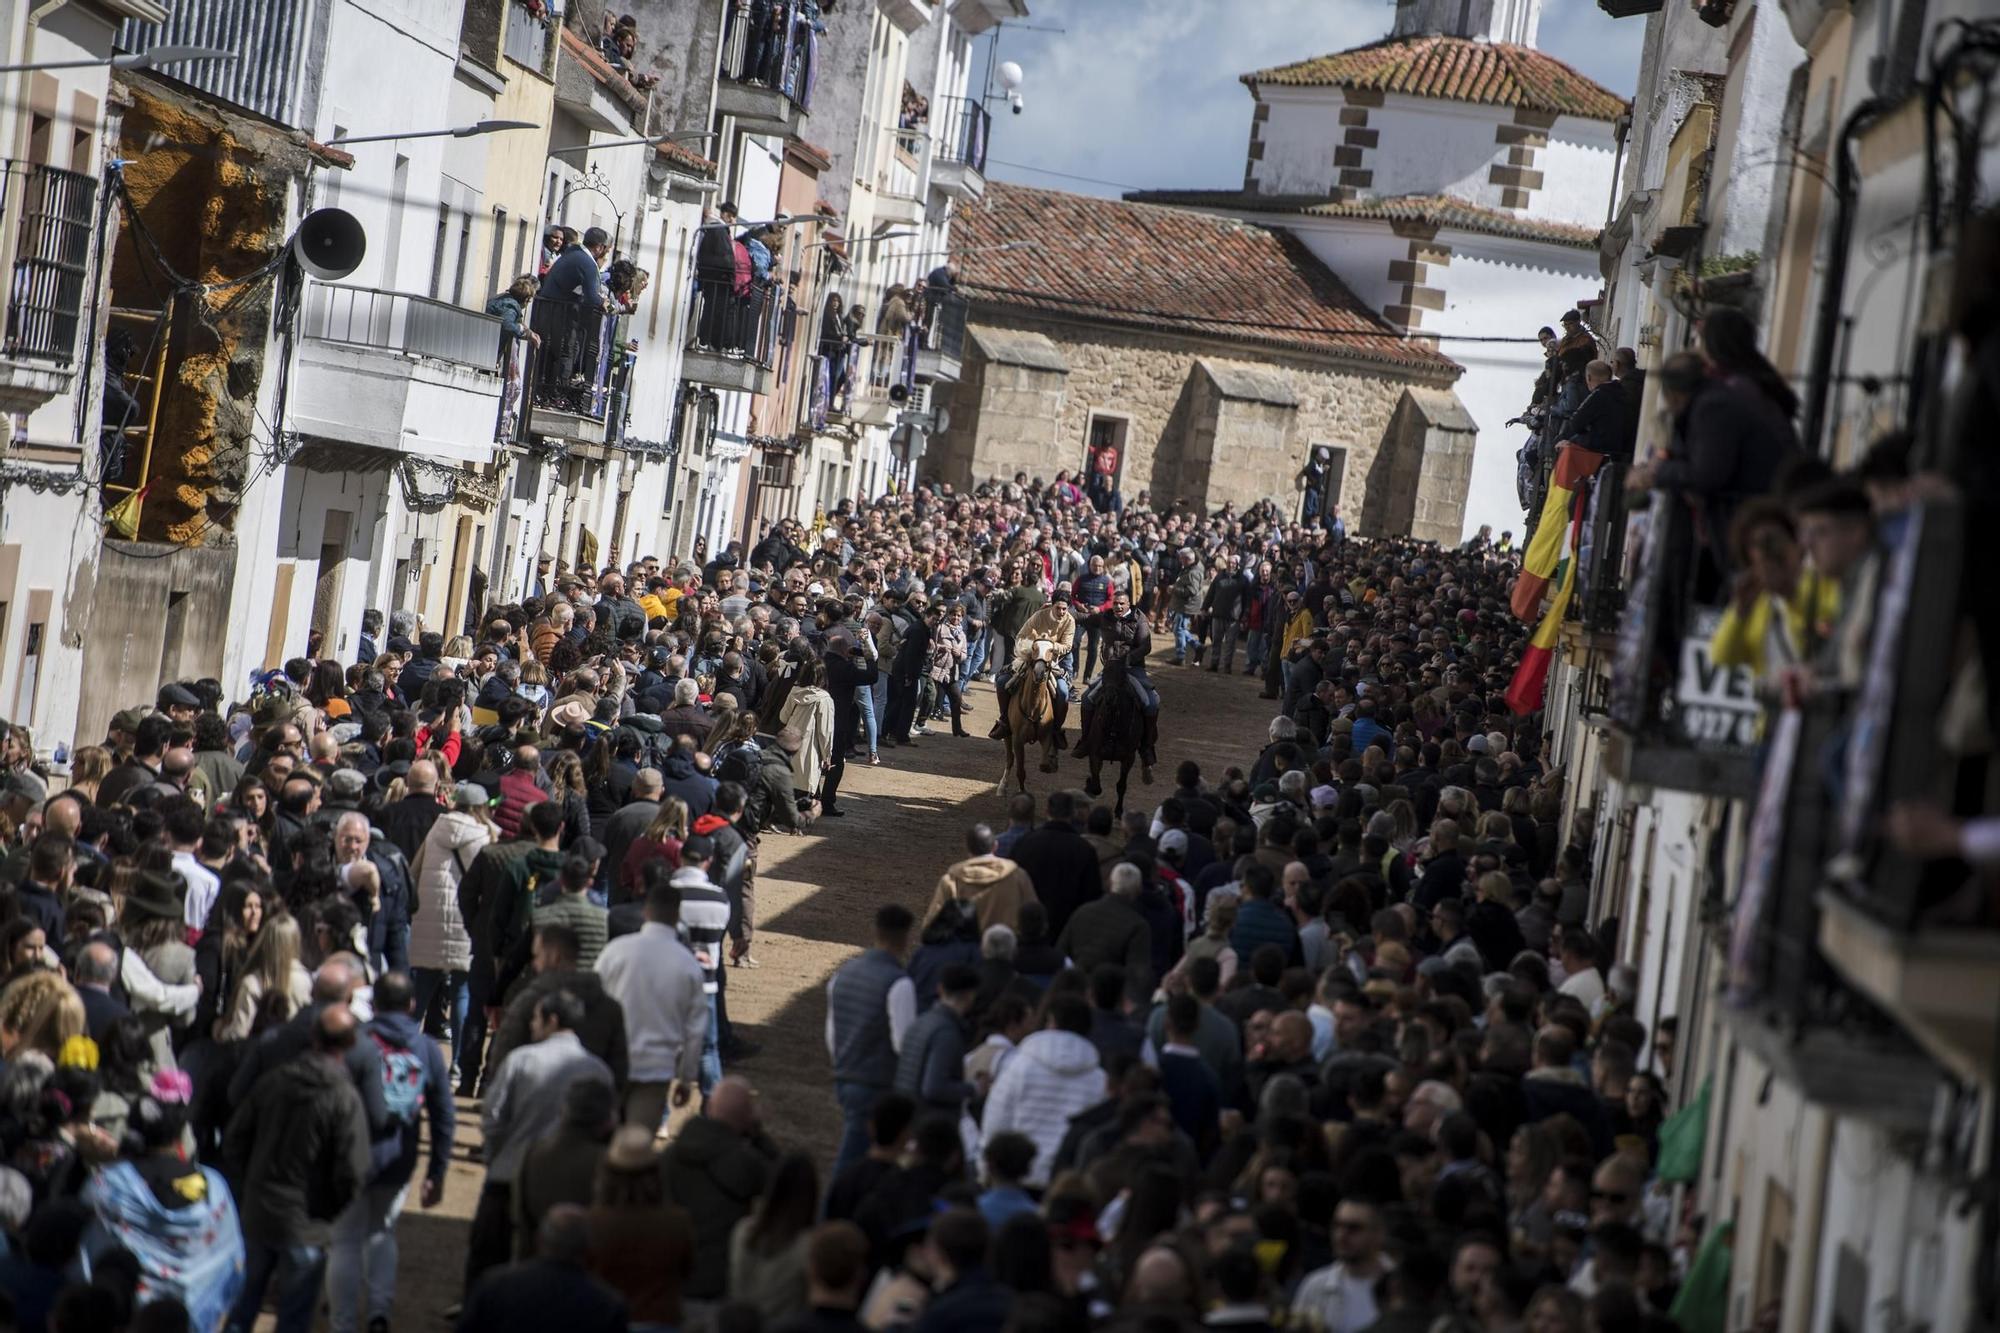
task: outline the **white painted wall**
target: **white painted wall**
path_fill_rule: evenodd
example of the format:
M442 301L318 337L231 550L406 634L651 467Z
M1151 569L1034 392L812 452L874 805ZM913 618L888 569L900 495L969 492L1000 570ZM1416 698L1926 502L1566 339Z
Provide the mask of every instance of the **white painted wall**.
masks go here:
M1508 162L1508 148L1495 140L1498 127L1513 121L1510 107L1393 94L1369 112L1368 128L1379 132L1378 146L1364 153L1363 166L1374 174L1366 195L1384 197L1445 194L1482 207L1502 208L1502 187L1489 181L1491 167ZM1270 113L1259 134L1265 156L1251 165L1261 193L1330 196L1340 179L1332 152L1344 137L1338 114L1345 104L1340 89L1261 88L1260 94ZM1543 185L1518 216L1583 225L1601 224L1611 188L1616 149L1611 123L1564 116L1551 128L1548 147L1537 151L1534 169L1543 173Z

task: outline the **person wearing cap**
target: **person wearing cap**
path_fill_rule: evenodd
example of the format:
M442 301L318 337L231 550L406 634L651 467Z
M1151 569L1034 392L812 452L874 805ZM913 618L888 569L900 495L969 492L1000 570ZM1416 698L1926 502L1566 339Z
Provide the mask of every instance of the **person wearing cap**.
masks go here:
M1062 699L1069 698L1070 684L1067 672L1074 669L1077 622L1071 608L1072 588L1068 582L1058 582L1051 598L1020 622L1013 638L1011 662L996 675L995 690L998 716L990 735L1003 740L1008 733L1007 715L1013 684L1031 662L1042 661L1056 667L1050 682Z
M183 727L192 725L202 706L202 700L194 691L181 684L171 682L161 687L156 697L156 708L175 725Z

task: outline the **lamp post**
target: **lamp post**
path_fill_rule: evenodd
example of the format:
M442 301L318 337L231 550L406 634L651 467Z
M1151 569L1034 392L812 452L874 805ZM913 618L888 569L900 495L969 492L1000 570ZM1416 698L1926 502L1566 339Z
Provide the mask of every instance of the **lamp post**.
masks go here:
M240 58L237 53L219 48L182 45L161 45L143 52L111 55L103 57L47 62L12 63L0 65L0 72L49 71L80 68L107 67L117 70L152 70L164 65L195 61L233 62Z
M428 130L360 135L345 135L328 140L324 146L333 147L413 139L450 137L462 139L515 130L541 128L537 122L487 119L462 126Z

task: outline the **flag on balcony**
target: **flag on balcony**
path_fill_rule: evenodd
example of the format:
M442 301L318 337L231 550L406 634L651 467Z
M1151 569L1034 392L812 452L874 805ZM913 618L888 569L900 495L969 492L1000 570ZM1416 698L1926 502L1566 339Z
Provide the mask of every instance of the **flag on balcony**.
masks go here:
M1541 706L1561 629L1578 577L1585 483L1596 470L1603 455L1567 444L1559 453L1549 499L1529 550L1529 556L1512 597L1515 614L1525 620L1540 603L1543 589L1553 582L1553 592L1504 696L1509 707L1516 715L1528 714ZM1536 556L1544 556L1547 573L1536 580ZM1524 610L1524 589L1530 594Z
M1512 613L1523 622L1533 621L1547 589L1555 580L1562 561L1577 549L1572 520L1582 512L1578 497L1587 489L1585 485L1603 462L1604 454L1573 444L1563 444L1558 451L1549 491L1510 599Z
M1529 714L1541 706L1563 620L1575 585L1577 562L1572 554L1565 557L1555 571L1555 593L1533 634L1504 696L1509 709L1517 715Z
M140 510L152 484L149 482L133 491L106 512L106 524L119 538L130 540L137 538L140 519Z

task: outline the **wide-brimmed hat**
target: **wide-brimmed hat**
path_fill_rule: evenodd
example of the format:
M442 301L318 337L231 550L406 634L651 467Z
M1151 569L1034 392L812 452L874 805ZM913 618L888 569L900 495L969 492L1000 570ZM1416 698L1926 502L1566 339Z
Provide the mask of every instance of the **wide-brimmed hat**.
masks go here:
M184 919L183 882L178 874L160 871L141 871L136 881L127 893L123 909L124 916L177 920Z

